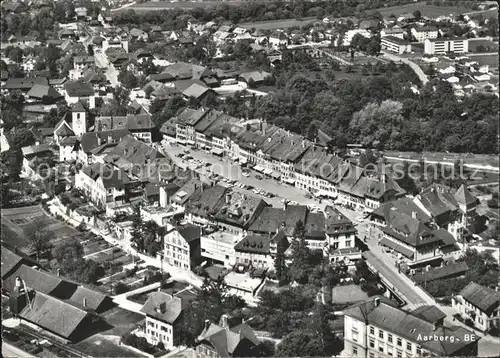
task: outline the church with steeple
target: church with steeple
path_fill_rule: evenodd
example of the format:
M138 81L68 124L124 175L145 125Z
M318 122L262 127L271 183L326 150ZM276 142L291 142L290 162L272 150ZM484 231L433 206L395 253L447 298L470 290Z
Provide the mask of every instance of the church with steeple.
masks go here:
M53 140L59 147L59 157L60 161L69 161L76 160L77 156L77 147L82 135L87 132L88 124L88 116L86 110L80 101L71 106L71 109L54 128L54 136Z

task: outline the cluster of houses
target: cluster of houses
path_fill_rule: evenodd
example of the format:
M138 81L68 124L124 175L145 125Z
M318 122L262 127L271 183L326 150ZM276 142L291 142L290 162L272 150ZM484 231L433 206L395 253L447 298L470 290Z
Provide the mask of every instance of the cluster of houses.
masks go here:
M42 330L51 338L66 344L77 343L109 327L106 316L116 305L112 298L99 292L63 279L39 268L37 262L4 248L1 253L2 265L2 295L9 298L10 311L26 325L38 331ZM175 293L156 291L152 293L139 311L145 318L144 325L138 334L146 338L149 343L155 345L162 343L164 348L170 350L180 344L180 328L183 318L183 312L192 300L196 299L196 292L188 287ZM235 317L224 315L218 323L207 321L204 329L197 339L193 350L199 352L199 356L242 356L257 355L261 342L247 323Z

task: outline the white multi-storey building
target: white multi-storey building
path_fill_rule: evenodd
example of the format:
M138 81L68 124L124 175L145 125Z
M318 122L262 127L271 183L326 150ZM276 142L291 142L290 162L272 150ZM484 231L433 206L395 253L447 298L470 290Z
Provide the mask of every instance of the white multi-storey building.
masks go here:
M424 42L424 40L429 39L434 39L438 37L438 30L436 27L432 26L427 26L429 27L421 27L413 28L411 29L411 33L416 40L416 41L420 42Z
M384 297L376 297L346 309L344 317L344 352L347 357L366 357L373 358L377 357L398 358L432 356L436 357L453 356L477 356L477 347L478 337L473 332L461 327L443 327L438 317L442 317L442 313L438 309L432 310L432 314L422 315L418 311L408 312L398 308ZM443 344L439 337L448 337L448 341L453 340L453 344Z
M241 240L241 236L233 235L222 232L216 232L211 234L201 236L201 256L205 258L210 259L223 264L228 268L233 267L236 262L236 256L235 245Z
M465 38L437 38L435 39L426 39L424 42L424 53L431 55L442 55L448 53L466 53L470 51L468 46L469 40Z

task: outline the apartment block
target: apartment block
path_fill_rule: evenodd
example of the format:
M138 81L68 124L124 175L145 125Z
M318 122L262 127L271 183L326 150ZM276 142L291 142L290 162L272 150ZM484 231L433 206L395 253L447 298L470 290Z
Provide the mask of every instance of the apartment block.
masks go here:
M431 55L442 55L448 53L465 53L469 52L469 40L461 38L437 38L435 39L426 39L424 42L424 53Z

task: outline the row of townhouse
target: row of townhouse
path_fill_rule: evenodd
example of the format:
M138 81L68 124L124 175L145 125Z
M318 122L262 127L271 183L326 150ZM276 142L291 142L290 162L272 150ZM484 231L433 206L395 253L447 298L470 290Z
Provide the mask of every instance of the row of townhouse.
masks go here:
M350 220L333 207L328 207L322 212L313 212L307 206L295 205L287 205L283 208L273 208L259 198L236 192L220 186L204 188L201 184L199 189L191 194L185 205L185 220L191 224L206 227L201 237L201 256L220 263L229 268L236 265L251 266L255 268L266 269L272 268L278 245L282 245L285 251L291 241L298 236L295 230L298 222L303 223L303 233L309 248L323 251L325 257L332 262L343 261L349 264L361 258L361 253L356 247L356 229Z
M414 198L402 198L383 205L370 213L369 217L372 233L381 239L380 243L394 250L409 259L412 266L416 267L428 264L438 264L442 261L452 257L457 258L465 246L466 231L475 231L478 217L477 210L479 200L474 196L462 185L457 191L443 185L434 184L423 190Z
M369 175L365 171L328 152L325 148L298 135L269 124L262 120L243 121L212 109L202 109L198 110L187 108L171 119L168 125L161 128L166 139L182 144L203 149L216 155L224 156L241 165L252 165L254 169L272 178L310 192L316 195L331 198L338 198L345 204L356 208L372 210L381 204L402 196L406 193L387 175L381 173Z
M212 186L202 183L199 179L191 178L177 185L172 182L159 184L159 203L141 208L141 215L144 220L154 220L158 225L166 227L162 257L168 264L185 269L191 269L204 260L210 260L221 264L228 268L239 266L258 269L272 269L279 245L285 252L296 235L295 230L297 222L302 222L307 245L312 249L322 250L325 257L332 262L342 261L350 265L361 258L361 252L356 246L356 230L352 222L333 207L327 207L324 212L314 212L302 205L288 205L284 208L273 208L260 198L236 192L218 185ZM172 224L177 220L169 220L176 215L184 215L184 224Z

